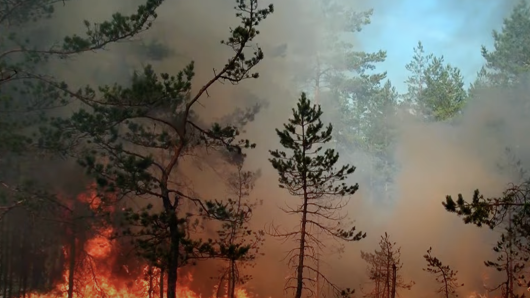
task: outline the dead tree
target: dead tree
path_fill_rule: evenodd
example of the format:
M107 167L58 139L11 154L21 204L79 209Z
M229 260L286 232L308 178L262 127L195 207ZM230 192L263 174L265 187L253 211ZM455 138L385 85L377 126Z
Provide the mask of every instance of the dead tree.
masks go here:
M378 251L377 249L372 253L361 252L361 258L368 263L368 275L369 279L373 284L372 290L364 293L364 297L377 298L394 298L398 289L405 289L410 290L415 283L413 281L405 282L399 271L404 267L400 259L401 255L400 248L396 248L396 243L389 240L389 236L386 232L381 238Z
M444 265L439 259L431 255L432 249L430 247L424 257L427 262L427 267L422 269L432 274L435 276L435 280L441 285L435 292L441 294L446 298L453 297L458 297L456 289L465 285L458 283L457 275L458 271L455 271L450 268L449 265Z

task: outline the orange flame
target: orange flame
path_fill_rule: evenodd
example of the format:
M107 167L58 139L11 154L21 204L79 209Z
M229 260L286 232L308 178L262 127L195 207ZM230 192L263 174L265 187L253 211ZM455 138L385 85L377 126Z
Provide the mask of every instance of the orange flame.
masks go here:
M94 228L97 232L95 236L84 243L83 250L84 259L76 261L74 280L74 290L73 297L78 298L84 297L89 298L151 298L160 297L160 271L157 267L152 269L146 264L142 269L142 273L135 277L131 274L130 278L118 277L113 270L117 255L115 251L115 240L110 239L115 230L111 227ZM68 298L69 274L68 264L66 264L61 282L57 284L52 292L45 294L33 294L32 298ZM180 277L176 296L188 298L201 298L201 295L191 290L188 286L194 277L189 272L188 276ZM76 198L80 201L86 203L94 210L101 207L101 201L93 190ZM249 294L245 289L239 288L236 291L236 298L250 298ZM67 260L70 258L68 249L62 248ZM214 288L211 297L216 297ZM128 273L128 268L123 268Z

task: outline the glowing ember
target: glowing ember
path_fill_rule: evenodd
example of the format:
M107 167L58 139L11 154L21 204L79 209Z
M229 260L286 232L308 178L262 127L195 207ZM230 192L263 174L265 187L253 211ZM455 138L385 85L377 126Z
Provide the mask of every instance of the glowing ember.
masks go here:
M121 274L116 272L118 254L115 241L110 239L114 231L112 227L93 227L96 233L94 237L85 241L82 248L75 253L79 256L76 262L74 278L74 286L73 297L78 298L82 297L91 298L133 298L160 297L160 271L157 267L151 269L147 265L143 267L141 273L131 273L127 267L121 267ZM57 284L52 292L45 294L32 295L33 298L67 298L69 286L69 263L66 262L62 281ZM194 278L189 272L187 276L180 275L177 290L177 297L194 298L202 297L187 286ZM78 200L88 204L94 210L102 204L93 191L79 196ZM236 298L249 298L249 295L245 289L236 289ZM65 247L63 251L67 260L69 260L69 248ZM215 288L211 297L215 297ZM168 284L165 280L163 284Z

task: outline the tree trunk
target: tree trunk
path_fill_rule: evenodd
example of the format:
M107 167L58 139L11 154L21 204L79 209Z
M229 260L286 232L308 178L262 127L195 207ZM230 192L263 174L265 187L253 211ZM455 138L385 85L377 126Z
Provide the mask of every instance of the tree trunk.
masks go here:
M160 268L160 279L159 283L160 293L160 298L164 298L164 269L162 268Z
M230 266L228 294L228 298L235 298L235 294L236 278L236 262L235 260L231 260L230 262Z
M165 210L168 214L169 221L168 221L170 233L170 251L168 257L168 265L167 269L168 271L167 275L168 279L167 284L167 298L176 298L177 281L178 275L177 270L179 265L180 233L179 229L178 218L176 212L178 204L178 198L175 198L175 206L172 205L167 191L166 189L164 196L164 206Z
M222 292L223 284L225 277L226 273L222 275L219 281L216 292L216 296L217 298L221 298L222 296Z
M9 227L7 223L8 220L5 217L3 221L2 220L3 226L2 248L2 281L3 286L2 297L7 297L8 264L9 257L8 252L9 252L8 247L8 239Z
M150 265L148 269L148 277L149 281L148 288L148 296L149 298L153 298L153 267Z
M303 289L303 273L304 269L305 249L305 245L306 229L307 221L308 201L307 196L304 196L303 211L301 223L301 231L299 251L299 259L297 271L297 282L295 298L301 298Z
M320 86L321 73L320 66L320 60L318 54L317 55L317 74L315 82L315 95L314 93L315 104L319 105L321 103L319 102ZM316 274L315 281L316 285L315 298L320 298L320 274L319 276L320 268L320 255L318 250L317 248L316 257L316 269L317 273ZM316 236L318 241L320 240L318 230ZM319 219L319 217L318 216L317 219L317 223Z
M396 296L396 291L397 273L397 268L395 264L392 264L392 273L393 271L392 280L392 293L391 298L395 298Z
M7 288L3 291L7 291L6 296L5 294L4 298L11 298L12 296L13 279L12 281L13 273L12 275L13 267L13 236L13 232L10 230L7 237L8 240L7 245L8 250L7 251L7 258L6 267L7 271L6 273L5 288Z
M391 255L390 257L391 252L389 251L388 250L387 255L386 273L385 288L385 296L386 298L390 298L391 296L391 278L390 280L391 274Z
M72 224L71 230L70 241L69 262L69 266L68 287L68 298L73 298L74 286L75 269L76 265L76 252L77 250L76 245L76 241L75 224Z

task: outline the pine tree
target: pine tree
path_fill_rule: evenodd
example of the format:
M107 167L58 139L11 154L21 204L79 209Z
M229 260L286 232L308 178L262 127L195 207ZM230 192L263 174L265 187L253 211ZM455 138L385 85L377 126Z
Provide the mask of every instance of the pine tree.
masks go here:
M503 86L508 87L516 85L523 79L522 74L526 74L530 69L530 7L527 0L520 0L513 10L509 17L504 19L503 26L500 32L495 30L493 31L494 49L489 51L483 46L481 51L483 56L486 61L485 70L490 86Z
M420 41L415 49L415 55L412 61L405 67L413 73L406 81L409 85L409 91L405 98L412 107L415 112L420 114L419 116L425 118L430 121L442 121L450 119L457 115L463 107L467 99L467 93L464 87L464 82L459 69L448 64L445 64L443 56L437 57L426 54Z
M424 256L427 263L427 267L422 269L425 271L434 275L436 280L441 286L435 292L441 294L446 298L453 297L458 297L458 294L456 293L456 289L465 285L458 283L457 272L459 271L455 271L450 268L449 265L444 265L439 259L431 255L432 249L433 248L429 248Z
M158 264L164 264L167 274L167 298L176 298L177 268L184 264L196 253L217 256L220 248L210 241L191 240L187 229L193 224L187 211L182 209L184 202L195 203L207 218L222 219L228 217L226 203L213 200L204 200L189 192L183 187L178 171L185 155L205 147L221 149L233 158L243 158L242 149L255 146L247 140L238 140L238 127L216 123L209 129L200 124L198 117L193 112L193 108L213 84L224 81L236 84L244 80L259 77L252 69L263 59L263 51L255 46L253 55L246 54L259 32L257 25L273 11L273 5L260 9L257 0L236 0L236 15L241 21L240 25L230 30L230 37L221 43L233 50L233 54L220 69L216 69L212 77L193 93L194 63L190 63L176 75L157 74L151 66L146 66L143 71L134 73L130 86L126 87L117 84L100 87L98 91L88 88L72 95L85 105L68 118L56 118L51 121L51 127L42 129L42 142L44 146L69 153L75 157L91 177L96 179L103 199L107 193L126 198L131 196L145 199L148 207L140 211L128 209L128 220L142 224L139 229L124 232L139 239L139 252ZM161 207L161 212L156 211L155 204ZM104 203L114 204L113 200Z
M520 255L521 241L522 239L517 237L517 234L510 224L505 228L505 232L501 234L500 239L492 250L496 253L497 257L495 261L485 261L484 263L486 267L490 267L504 274L504 281L494 287L489 289L491 292L499 290L503 298L514 298L525 297L517 295L517 286L522 286L526 289L528 286L524 271L527 266L528 257Z
M311 32L315 44L312 48L297 55L299 67L303 69L303 75L296 78L296 82L302 89L309 90L314 94L315 103L320 104L330 110L325 120L335 123L337 150L342 151L351 150L353 145L358 145L361 135L357 129L361 116L372 97L375 89L386 76L386 73L369 73L374 70L376 64L382 62L386 59L386 52L380 51L369 53L358 50L356 44L350 38L362 30L364 26L369 24L374 10L356 11L353 7L335 0L331 1L314 0L310 13L312 17L304 21L309 22L306 27L315 31Z
M219 294L226 284L227 298L235 298L236 285L243 285L253 278L252 276L243 273L243 269L254 266L256 258L262 255L261 249L264 243L264 232L260 230L255 231L250 228L250 224L253 213L261 202L256 200L250 200L249 197L259 173L247 171L243 171L241 163L236 166L236 171L230 174L228 183L230 190L230 194L235 197L228 199L228 213L232 215L223 222L219 231L218 229L219 240L226 252L221 252L226 262L221 269L217 291L217 297L226 297Z
M282 210L287 214L300 216L300 229L283 233L276 228L270 233L274 236L297 241L297 246L288 253L288 265L295 270L294 276L288 279L286 289L295 289L295 298L301 298L304 291L312 291L310 285L314 283L307 275L312 274L319 276L338 294L348 294L351 290L343 290L328 280L322 272L314 266L316 254L323 248L322 240L317 240L316 235L320 232L333 238L345 241L358 241L365 237L365 233L355 231L355 227L346 230L342 228L341 223L345 218L339 211L346 205L348 196L352 195L358 190L358 184L348 185L345 181L349 175L355 171L355 167L350 165L337 166L339 156L334 149L328 148L323 151L323 145L331 141L333 128L330 123L326 128L320 119L323 113L318 105L313 105L303 92L291 117L283 130L276 130L280 139L280 143L287 151L274 150L269 152L272 157L270 161L273 167L278 171L280 188L286 189L291 195L299 198L300 202L294 207L287 207Z
M505 232L501 234L501 238L493 250L498 254L497 261L485 261L486 266L494 268L499 271L504 271L507 279L494 289L502 289L504 297L515 297L516 293L515 286L530 287L530 282L522 272L527 269L530 256L530 212L528 208L528 196L530 188L530 181L526 180L519 184L513 184L504 191L502 196L486 198L476 189L470 202L466 201L460 193L455 201L450 195L443 204L447 211L454 213L463 218L464 223L473 224L480 227L486 225L493 229L503 228Z
M111 20L100 23L92 23L85 20L86 33L64 37L63 42L50 41L46 44L37 42L39 33L36 29L38 23L53 16L57 3L63 3L66 1L48 0L16 0L6 2L0 11L0 25L2 32L0 39L0 100L2 107L0 111L0 158L6 151L18 151L29 148L32 138L25 131L29 127L33 127L38 123L43 123L44 111L63 106L70 101L70 96L75 95L76 90L69 89L66 83L46 73L45 68L49 65L48 61L55 58L66 59L72 56L92 51L97 51L108 45L119 41L128 39L149 28L156 15L155 11L162 4L163 0L146 0L145 4L139 6L136 13L129 15L117 13L113 15ZM50 48L50 43L55 45Z
M397 165L393 158L392 145L394 144L396 129L394 121L396 120L398 104L397 103L399 95L388 79L383 86L374 95L368 105L366 114L364 115L361 128L363 132L362 147L367 152L371 153L373 160L371 163L372 168L369 172L370 176L369 183L369 188L383 198L387 198L391 192L390 188Z
M367 165L360 170L369 188L378 193L377 198L386 196L387 182L380 184L378 177L385 177L380 180L390 180L391 175L386 172L391 167L384 167L386 160L381 159L381 147L382 143L375 144L368 141L370 127L374 126L374 122L383 122L387 116L382 105L376 103L385 92L384 80L387 72L375 72L376 65L386 59L386 51L367 52L359 50L354 40L356 36L369 22L374 10L358 11L353 6L339 1L329 1L315 0L312 13L311 23L308 27L314 30L313 34L315 42L314 47L299 56L304 68L304 74L298 82L303 89L314 90L314 102L320 104L328 111L322 120L332 122L335 127L334 145L338 152L344 156L357 152L365 153L372 158L366 161ZM385 115L378 119L374 117L367 121L370 114ZM383 108L376 112L377 107ZM389 146L382 149L388 150Z
M462 110L467 98L467 93L464 88L464 82L459 69L454 67L449 64L444 65L444 58L442 57L433 59L426 72L426 87L421 98L422 104L424 108L424 114L429 119L436 121L442 121L450 119L456 116Z
M426 54L422 43L419 40L417 45L414 49L414 55L412 59L405 67L411 74L405 82L407 84L408 92L403 96L406 107L414 114L419 115L422 111L420 98L421 98L426 87L426 71L434 56L433 54Z

